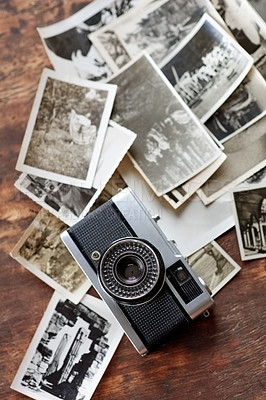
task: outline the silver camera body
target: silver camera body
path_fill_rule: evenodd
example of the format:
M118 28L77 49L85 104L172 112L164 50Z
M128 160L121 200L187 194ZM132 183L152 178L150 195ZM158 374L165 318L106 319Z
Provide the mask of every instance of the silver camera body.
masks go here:
M145 355L159 347L169 338L200 315L204 314L213 303L210 293L203 281L197 277L186 260L181 254L173 241L167 239L163 232L136 195L130 188L126 188L61 234L62 240L104 301L118 321L132 343L141 355Z

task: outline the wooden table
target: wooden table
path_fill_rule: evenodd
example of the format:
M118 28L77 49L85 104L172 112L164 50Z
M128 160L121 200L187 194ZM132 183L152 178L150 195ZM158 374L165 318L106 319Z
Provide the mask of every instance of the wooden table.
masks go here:
M266 399L266 381L265 374L266 360L265 337L265 259L241 263L235 231L232 229L219 238L218 242L242 268L241 272L224 288L215 296L216 304L212 312L211 318L199 320L185 332L156 352L144 358L140 357L126 338L123 338L93 397L94 400L155 399L165 400L174 399L190 400L207 399L222 399L261 400ZM13 185L18 174L15 170L15 165L42 69L46 67L51 67L35 27L44 26L63 19L87 4L81 0L72 1L66 0L35 0L2 0L0 5L1 53L0 75L1 79L1 105L0 109L1 147L1 279L0 283L1 309L0 344L1 381L0 399L18 400L26 397L9 389L10 385L53 292L51 288L41 281L10 257L9 253L40 208L28 198L17 191Z

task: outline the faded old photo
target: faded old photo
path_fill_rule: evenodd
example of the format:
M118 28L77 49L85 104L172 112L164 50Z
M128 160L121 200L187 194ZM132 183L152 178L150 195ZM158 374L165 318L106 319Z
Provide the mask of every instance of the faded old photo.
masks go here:
M67 224L71 226L80 218L87 214L106 184L113 174L122 159L135 139L136 135L132 132L110 121L110 125L108 127L93 183L92 188L88 189L71 185L65 184L28 174L23 173L15 183L15 187Z
M210 0L213 4L240 45L253 57L255 65L260 71L264 78L266 78L266 23L257 13L248 0Z
M17 162L16 169L23 172L64 183L91 188L106 132L116 92L116 87L112 85L70 78L49 69L44 69L41 78Z
M182 0L144 0L134 8L118 19L91 34L90 38L99 52L105 60L114 73L116 72L128 62L144 50L153 58L156 63L160 63L193 28L197 22L205 12L210 14L222 24L224 24L218 13L208 0L192 0L185 2Z
M90 3L82 9L68 18L49 26L37 28L43 44L49 58L56 71L67 73L80 78L98 81L106 78L112 74L110 70L89 39L89 34L109 23L136 5L141 0L99 0Z
M227 100L216 112L213 116L206 121L205 125L215 136L222 143L254 123L266 114L266 99L265 95L266 87L266 82L265 80L255 67L253 67L244 80Z
M46 210L42 209L24 233L19 241L12 251L11 256L35 275L64 296L68 298L74 303L78 303L90 287L91 284L69 252L66 248L61 240L60 235L67 227L63 222L59 220L53 215Z
M179 46L163 60L160 66L165 75L186 103L198 117L202 122L206 122L211 115L216 111L233 92L248 73L253 63L252 57L242 49L234 39L212 18L205 13L193 30Z
M189 264L199 277L201 277L207 285L211 291L213 296L227 284L241 269L239 265L214 241L211 242L190 256L188 258Z
M16 375L12 383L11 388L25 395L37 400L67 399L72 400L89 400L92 396L110 361L124 333L103 302L99 299L86 294L81 303L75 304L55 292L52 297Z
M136 133L137 136L129 152L135 164L157 195L162 195L185 182L211 164L221 155L221 151L195 116L178 95L148 54L143 54L123 68L120 73L113 77L110 82L118 86L118 90L112 115L114 121Z
M227 157L225 161L217 171L212 176L197 192L204 204L209 204L220 196L257 172L266 166L266 132L265 130L266 116L265 116L246 129L225 142L224 143L224 151Z
M236 188L232 191L233 205L238 242L242 261L243 260L248 260L266 257L266 186L264 181L264 183L249 185L248 189L240 188Z

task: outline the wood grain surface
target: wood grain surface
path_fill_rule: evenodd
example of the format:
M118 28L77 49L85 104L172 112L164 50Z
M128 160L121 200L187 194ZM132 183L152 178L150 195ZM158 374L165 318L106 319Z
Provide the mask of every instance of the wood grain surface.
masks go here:
M193 400L200 399L230 400L234 399L249 400L266 400L266 377L265 373L266 359L265 332L265 273L266 259L241 262L234 228L218 238L218 242L242 268L239 274L215 296L216 303L210 318L198 320L184 332L156 352L144 358L140 357L126 338L123 338L109 366L93 396L94 400L154 399L167 400L172 399ZM45 67L51 67L36 29L37 26L45 26L69 16L88 3L80 0L74 2L67 0L0 0L0 29L1 33L0 48L1 61L0 66L0 95L1 169L0 213L1 223L1 269L0 292L1 322L0 335L0 399L17 400L27 398L9 388L9 387L52 295L53 290L10 257L9 253L38 212L40 207L15 189L13 185L19 174L15 170L15 165L42 70ZM90 293L96 293L91 288Z

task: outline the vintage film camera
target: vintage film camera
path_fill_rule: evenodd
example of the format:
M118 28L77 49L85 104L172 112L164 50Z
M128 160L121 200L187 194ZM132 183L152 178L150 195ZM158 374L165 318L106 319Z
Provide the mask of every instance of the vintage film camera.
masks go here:
M148 211L130 188L125 188L90 214L62 233L61 237L64 243L116 318L139 353L145 355L164 343L171 336L180 329L205 312L213 303L209 290L193 271L172 241L168 240Z

